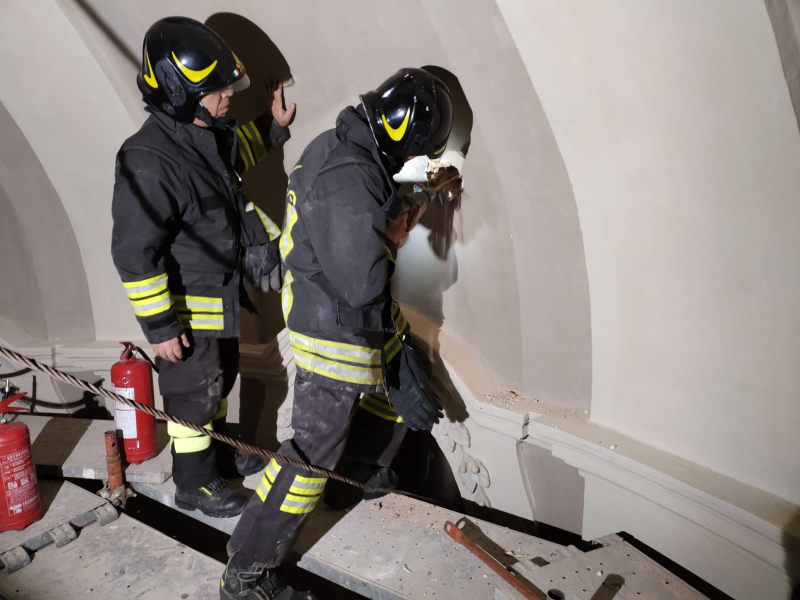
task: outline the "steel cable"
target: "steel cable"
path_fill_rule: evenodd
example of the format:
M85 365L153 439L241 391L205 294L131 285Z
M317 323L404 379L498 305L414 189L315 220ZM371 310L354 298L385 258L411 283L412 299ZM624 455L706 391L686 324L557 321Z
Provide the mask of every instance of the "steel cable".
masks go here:
M0 346L0 355L30 368L44 373L55 379L74 386L83 390L124 404L154 417L178 424L204 435L230 445L240 450L267 458L278 460L293 467L344 483L366 491L384 494L393 493L432 503L430 499L409 492L393 489L368 486L359 482L332 471L275 453L237 440L176 417L152 407L147 406L114 393L104 388L91 384L59 370Z

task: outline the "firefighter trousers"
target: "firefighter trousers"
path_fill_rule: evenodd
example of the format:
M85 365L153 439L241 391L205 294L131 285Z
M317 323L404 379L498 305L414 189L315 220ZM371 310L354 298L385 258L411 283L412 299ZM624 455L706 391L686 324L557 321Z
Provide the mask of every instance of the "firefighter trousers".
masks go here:
M368 465L374 468L388 465L398 449L407 428L384 396L362 395L357 393L330 389L302 379L303 373L300 369L295 384L292 416L293 438L282 443L279 454L332 470L342 461L346 472L363 474L366 470L353 465ZM306 519L322 496L327 479L303 469L299 469L273 459L267 465L255 494L246 507L231 537L230 548L235 554L232 560L240 567L273 568L279 565L292 547Z
M161 394L169 400L167 413L221 433L226 433L227 397L234 385L239 367L238 338L193 337L190 348L183 348L183 359L176 363L162 361L159 372L159 385ZM208 484L219 476L215 446L210 438L180 425L168 423L168 432L171 438L171 450L173 458L173 478L177 488L188 490Z

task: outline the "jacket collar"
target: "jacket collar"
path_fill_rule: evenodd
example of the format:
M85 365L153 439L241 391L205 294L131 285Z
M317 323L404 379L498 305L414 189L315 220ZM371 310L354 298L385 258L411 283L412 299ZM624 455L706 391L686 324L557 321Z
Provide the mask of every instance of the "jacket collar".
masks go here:
M178 123L175 119L164 113L158 110L153 109L150 105L146 105L144 110L150 114L152 119L159 123L164 128L172 132L177 132L179 125L184 125Z
M353 143L369 151L374 156L379 154L378 148L371 130L364 116L358 113L354 107L350 106L340 112L336 122L336 127L337 135L340 139L344 139Z
M397 193L397 186L392 177L389 167L393 159L385 155L379 150L371 129L368 123L362 107L355 108L351 106L341 111L337 119L336 126L337 136L341 139L349 141L369 151L375 161L381 168L391 190L391 194L381 209L385 213L388 220L393 220L398 217L402 208L402 199Z
M163 112L155 109L149 106L145 106L145 111L151 114L152 118L168 131L175 133L185 132L188 138L193 140L199 135L201 131L209 131L211 134L211 127L206 129L198 127L191 123L186 123L180 122ZM217 120L217 129L235 131L237 124L235 120L225 118Z

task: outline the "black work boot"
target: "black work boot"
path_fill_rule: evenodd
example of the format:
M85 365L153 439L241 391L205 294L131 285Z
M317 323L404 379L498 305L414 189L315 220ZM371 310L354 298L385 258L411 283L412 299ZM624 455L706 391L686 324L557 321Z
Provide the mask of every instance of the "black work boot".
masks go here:
M246 497L241 493L230 489L224 480L220 477L206 485L197 488L185 490L180 488L176 488L175 501L176 506L185 510L199 510L208 516L220 518L232 517L240 514L247 503Z
M220 600L246 599L251 600L316 600L314 595L309 592L300 592L280 582L274 569L268 569L252 567L238 567L232 558L228 563L220 583Z
M265 468L265 464L263 458L256 454L242 454L235 448L227 444L216 441L214 442L217 464L221 476L226 478L245 477L256 473Z
M399 481L399 479L395 471L387 467L382 467L376 472L366 481L366 485L371 487L392 489L396 489ZM383 497L386 493L369 491L363 491L363 498L366 500L371 500Z
M386 494L362 490L330 478L326 484L323 499L326 505L332 509L337 510L347 508L362 500L371 500L381 497ZM357 481L363 482L370 487L397 489L398 477L392 469L385 467L379 467L376 471L374 466L348 464L343 470L342 474Z

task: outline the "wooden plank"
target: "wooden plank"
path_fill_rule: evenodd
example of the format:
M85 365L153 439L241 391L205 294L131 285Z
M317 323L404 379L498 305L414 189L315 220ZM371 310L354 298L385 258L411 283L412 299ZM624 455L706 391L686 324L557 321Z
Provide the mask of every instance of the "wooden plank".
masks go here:
M77 516L103 505L107 502L98 496L87 492L73 485L60 481L39 479L39 489L43 515L41 519L21 531L9 531L0 533L0 554L8 551L43 533L51 530L60 525L68 522Z
M123 514L117 520L103 527L93 524L80 531L78 538L59 549L53 544L39 551L31 563L15 572L0 575L0 595L7 600L32 600L42 598L79 598L89 600L115 598L138 600L169 598L190 598L194 600L210 600L219 598L219 582L224 565ZM88 492L75 488L81 493L91 496Z
M29 427L31 435L34 462L40 475L103 480L107 479L104 440L103 433L115 427L113 420L96 420L30 415L19 415L18 419ZM157 446L160 451L156 457L138 465L129 465L125 471L125 479L129 482L163 483L171 476L172 459L169 451L166 424L157 422Z

